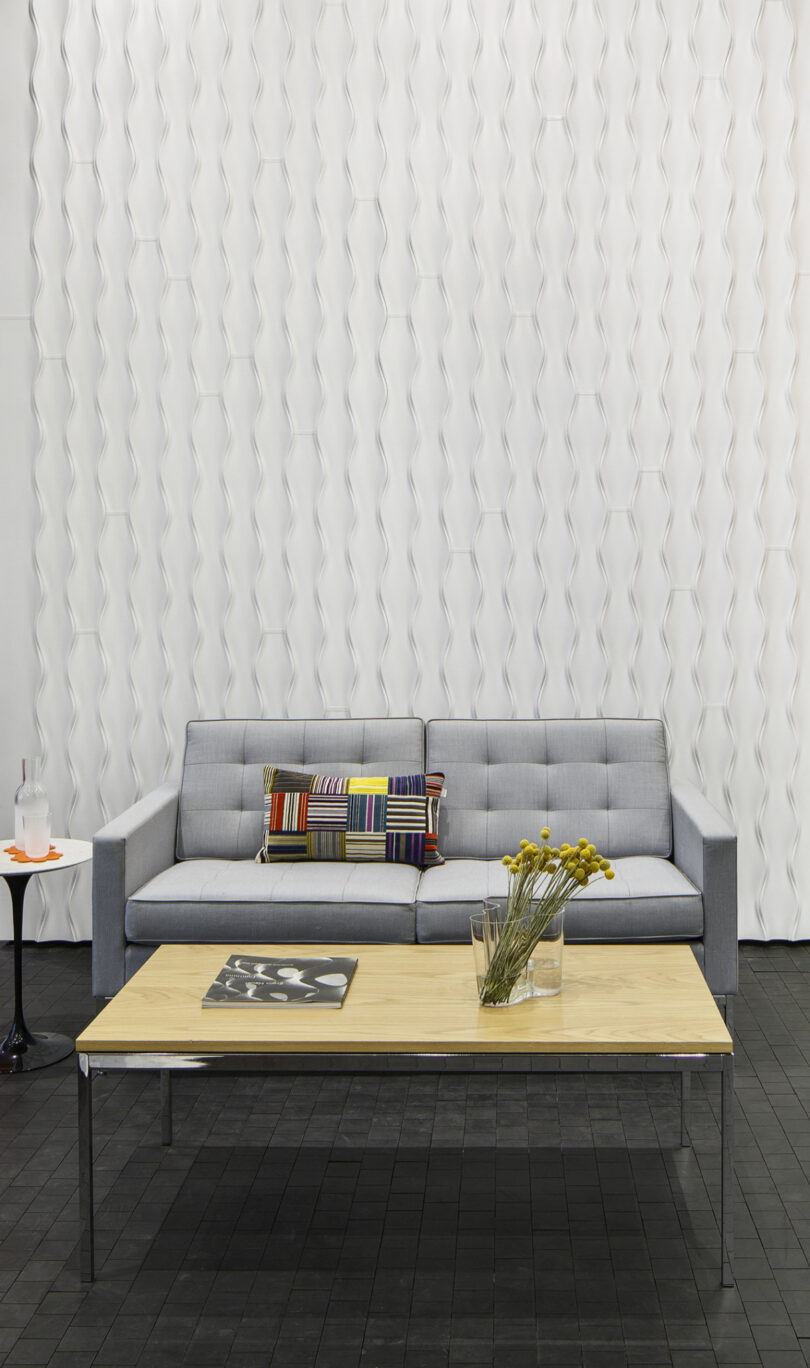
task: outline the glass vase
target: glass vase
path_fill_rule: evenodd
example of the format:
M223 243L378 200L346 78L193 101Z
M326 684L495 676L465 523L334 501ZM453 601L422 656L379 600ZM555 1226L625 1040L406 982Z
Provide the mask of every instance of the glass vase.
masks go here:
M506 932L507 908L493 901L485 901L481 912L470 917L472 943L479 1000L483 1006L500 1007L514 1005L533 996L528 942L521 946L521 935L525 938L528 925L528 919L519 924L512 923Z
M14 846L19 851L23 851L25 846L25 818L41 818L44 823L47 817L49 806L47 793L41 779L41 756L22 759L22 782L15 793L14 804Z
M485 901L481 912L471 916L470 921L475 970L479 1000L483 1006L501 1007L514 1005L533 997L549 997L561 992L564 942L564 908L555 915L536 940L530 915L507 924L507 907L493 901Z
M564 908L546 926L535 946L530 959L528 973L532 986L532 997L546 997L556 995L561 991L562 983L564 939Z

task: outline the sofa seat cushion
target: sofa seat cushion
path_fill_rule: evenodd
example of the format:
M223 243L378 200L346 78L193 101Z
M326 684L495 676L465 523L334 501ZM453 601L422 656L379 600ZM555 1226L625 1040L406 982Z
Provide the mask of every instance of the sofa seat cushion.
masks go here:
M183 861L156 875L127 900L125 922L126 940L146 944L177 942L324 941L413 942L415 935L415 902L420 872L413 866L401 864L300 863L257 865L254 861L200 859Z
M632 856L613 860L614 881L599 879L581 891L566 909L565 936L569 941L666 941L699 938L703 932L703 906L700 891L669 860L651 856ZM451 859L440 867L426 871L421 876L416 911L416 937L419 942L457 942L469 939L469 918L485 898L507 898L508 873L500 861Z

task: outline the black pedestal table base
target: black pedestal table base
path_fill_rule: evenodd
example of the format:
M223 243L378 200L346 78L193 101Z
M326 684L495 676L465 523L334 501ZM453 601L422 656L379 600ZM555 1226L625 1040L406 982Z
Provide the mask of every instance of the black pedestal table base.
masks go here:
M75 1046L74 1039L61 1034L46 1032L28 1033L26 1041L21 1043L11 1031L0 1046L0 1074L28 1072L51 1065L73 1054Z
M73 1053L75 1041L64 1035L53 1033L35 1033L28 1029L24 1017L22 999L22 933L24 897L28 882L35 870L10 876L4 875L10 891L12 903L14 950L14 1014L12 1024L0 1045L0 1074L23 1073L53 1064Z

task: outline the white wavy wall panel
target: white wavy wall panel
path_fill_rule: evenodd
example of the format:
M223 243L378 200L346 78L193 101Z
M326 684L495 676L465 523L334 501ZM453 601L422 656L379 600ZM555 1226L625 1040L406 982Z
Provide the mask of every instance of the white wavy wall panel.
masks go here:
M675 773L699 781L739 829L741 930L745 936L808 936L808 693L807 566L810 309L810 119L799 85L810 58L808 6L773 0L508 0L345 0L218 0L31 0L33 340L32 488L36 712L58 828L85 835L179 766L186 718L202 715L659 715L667 720ZM68 923L57 893L46 906L41 935L88 935L89 909L84 885Z
M29 247L32 207L29 162L33 115L27 91L34 44L25 3L0 6L0 182L4 191L0 216L0 391L2 406L2 498L0 502L0 637L3 653L0 686L0 828L4 835L13 829L12 798L20 776L20 756L34 748L33 700L38 667L31 646L31 626L36 610L38 586L30 564L37 519L32 486L32 418L29 400L36 357L29 319L35 280ZM10 902L4 889L0 902L0 932L11 929ZM33 927L39 919L35 882L27 890Z

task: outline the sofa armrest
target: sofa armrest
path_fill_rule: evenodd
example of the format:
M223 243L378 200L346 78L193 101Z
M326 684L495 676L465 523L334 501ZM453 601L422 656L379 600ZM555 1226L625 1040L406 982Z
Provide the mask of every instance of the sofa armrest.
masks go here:
M166 784L154 790L100 830L93 839L93 873L92 906L93 928L92 959L93 994L97 996L110 996L121 988L125 980L125 911L127 899L133 892L158 873L174 864L179 791L177 787Z
M713 995L736 993L738 986L737 894L737 837L728 824L697 788L685 781L672 784L673 862L701 890L704 908L704 974Z

